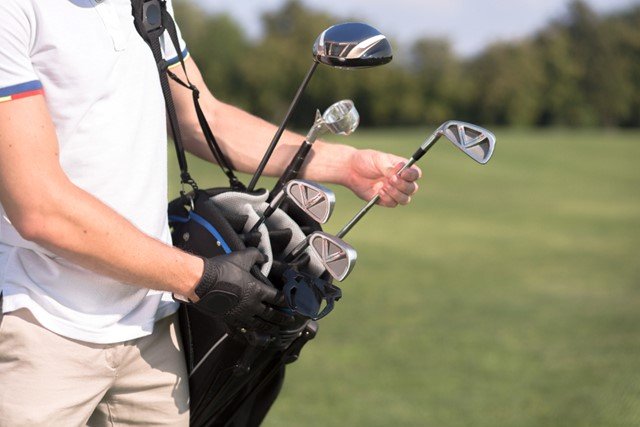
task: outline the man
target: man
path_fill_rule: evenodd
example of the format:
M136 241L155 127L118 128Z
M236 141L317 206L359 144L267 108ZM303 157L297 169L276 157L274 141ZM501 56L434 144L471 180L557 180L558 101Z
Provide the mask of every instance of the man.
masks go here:
M270 300L266 286L247 273L250 266L262 259L257 251L238 252L230 259L221 257L205 260L171 247L166 214L166 144L164 103L151 51L133 28L130 0L3 0L0 5L0 283L3 295L0 338L0 426L51 426L139 424L146 425L188 425L188 383L175 324L176 305L170 293L183 295L215 312L220 309L220 295L229 295L223 315L229 317L237 306L257 314ZM405 171L400 179L393 175L402 160L394 155L317 141L303 173L305 178L344 185L365 200L380 192L383 206L406 204L417 189L418 168ZM202 105L223 150L239 171L253 172L275 127L214 98L205 86L194 60L185 60L191 81L202 90ZM175 84L172 91L188 151L213 161L200 131L188 91ZM265 173L276 176L284 169L302 137L287 132ZM175 60L176 53L165 39L165 58ZM183 78L181 68L172 69Z

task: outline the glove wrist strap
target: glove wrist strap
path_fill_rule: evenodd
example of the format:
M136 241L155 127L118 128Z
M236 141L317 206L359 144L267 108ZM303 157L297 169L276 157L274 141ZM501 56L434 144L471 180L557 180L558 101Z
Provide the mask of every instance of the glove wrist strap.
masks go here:
M217 267L215 263L210 259L206 258L202 258L204 262L204 270L201 278L197 284L195 290L195 294L200 298L202 298L209 292L214 288L217 281L218 275Z

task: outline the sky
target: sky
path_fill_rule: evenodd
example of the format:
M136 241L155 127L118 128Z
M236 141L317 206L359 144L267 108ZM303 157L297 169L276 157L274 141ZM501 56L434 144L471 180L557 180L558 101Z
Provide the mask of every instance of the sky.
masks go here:
M308 7L326 12L338 17L354 17L375 27L392 39L407 43L422 37L445 37L452 41L455 52L465 56L477 53L491 42L521 38L531 34L546 24L550 19L563 16L567 9L568 0L327 0L320 1L302 0ZM234 17L244 28L251 37L258 37L261 31L260 16L264 11L273 10L281 6L286 0L193 0L212 12L225 12ZM640 0L587 0L587 3L597 11L606 12L626 7L635 4L640 4Z

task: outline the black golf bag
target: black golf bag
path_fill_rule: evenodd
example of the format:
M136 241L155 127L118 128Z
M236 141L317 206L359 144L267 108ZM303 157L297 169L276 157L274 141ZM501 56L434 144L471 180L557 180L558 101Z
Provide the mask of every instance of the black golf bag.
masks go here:
M262 280L281 290L289 280L298 281L296 275L301 274L332 288L334 301L340 298L340 290L330 284L330 276L304 256L295 265L278 262L278 256L295 246L309 233L320 229L319 225L310 219L294 205L277 210L259 233L247 233L248 226L266 206L267 192L248 193L233 173L231 166L216 141L198 102L199 92L187 79L185 83L168 70L167 63L162 57L160 39L166 30L172 41L186 76L186 71L173 20L167 11L164 0L131 0L135 28L150 47L157 65L181 172L181 182L194 190L188 194L184 192L169 204L169 218L174 246L206 258L243 249L248 246L259 246L270 255L269 265L261 271L251 271ZM291 311L291 320L285 325L272 325L254 330L230 328L219 318L206 315L190 304L182 304L179 313L182 337L189 376L191 421L191 426L255 426L261 422L279 393L284 376L284 365L296 360L304 344L316 336L317 322ZM193 92L194 107L207 142L215 159L229 179L231 188L200 190L189 174L178 122L169 87L168 77ZM309 294L320 307L322 297L315 289Z
M259 425L279 393L284 376L284 365L296 360L304 344L314 337L317 331L317 322L301 316L295 316L293 321L283 327L255 330L232 330L219 319L210 317L190 305L182 305L180 311L181 332L189 372L191 420L192 426L250 426ZM227 199L243 198L244 194L224 191L228 189L197 190L192 204L188 197L180 197L169 204L170 222L174 244L189 252L208 257L243 249L249 244L254 245L256 236L242 234L248 217L223 210L214 201L216 195L223 191ZM278 251L291 244L292 229L286 228L269 231L273 251ZM290 208L291 216L301 222L300 230L307 234L318 229L318 224L310 220L294 206ZM282 288L283 271L292 266L276 262L271 267L270 282L278 288Z

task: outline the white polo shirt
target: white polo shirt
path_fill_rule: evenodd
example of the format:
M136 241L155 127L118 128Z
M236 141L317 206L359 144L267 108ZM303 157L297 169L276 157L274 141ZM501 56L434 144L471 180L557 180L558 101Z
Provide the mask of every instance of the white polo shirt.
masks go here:
M164 102L155 63L151 51L134 28L130 0L0 0L0 102L7 102L20 97L43 94L54 122L60 147L60 161L63 169L73 183L92 194L126 218L145 233L169 244L171 240L167 222L167 175L166 130ZM7 312L27 307L44 327L68 338L97 343L119 342L151 334L154 321L175 311L177 307L168 294L136 287L90 272L22 238L7 219L4 209L0 206L0 284L4 298L2 311ZM177 54L165 33L165 58L175 58Z

